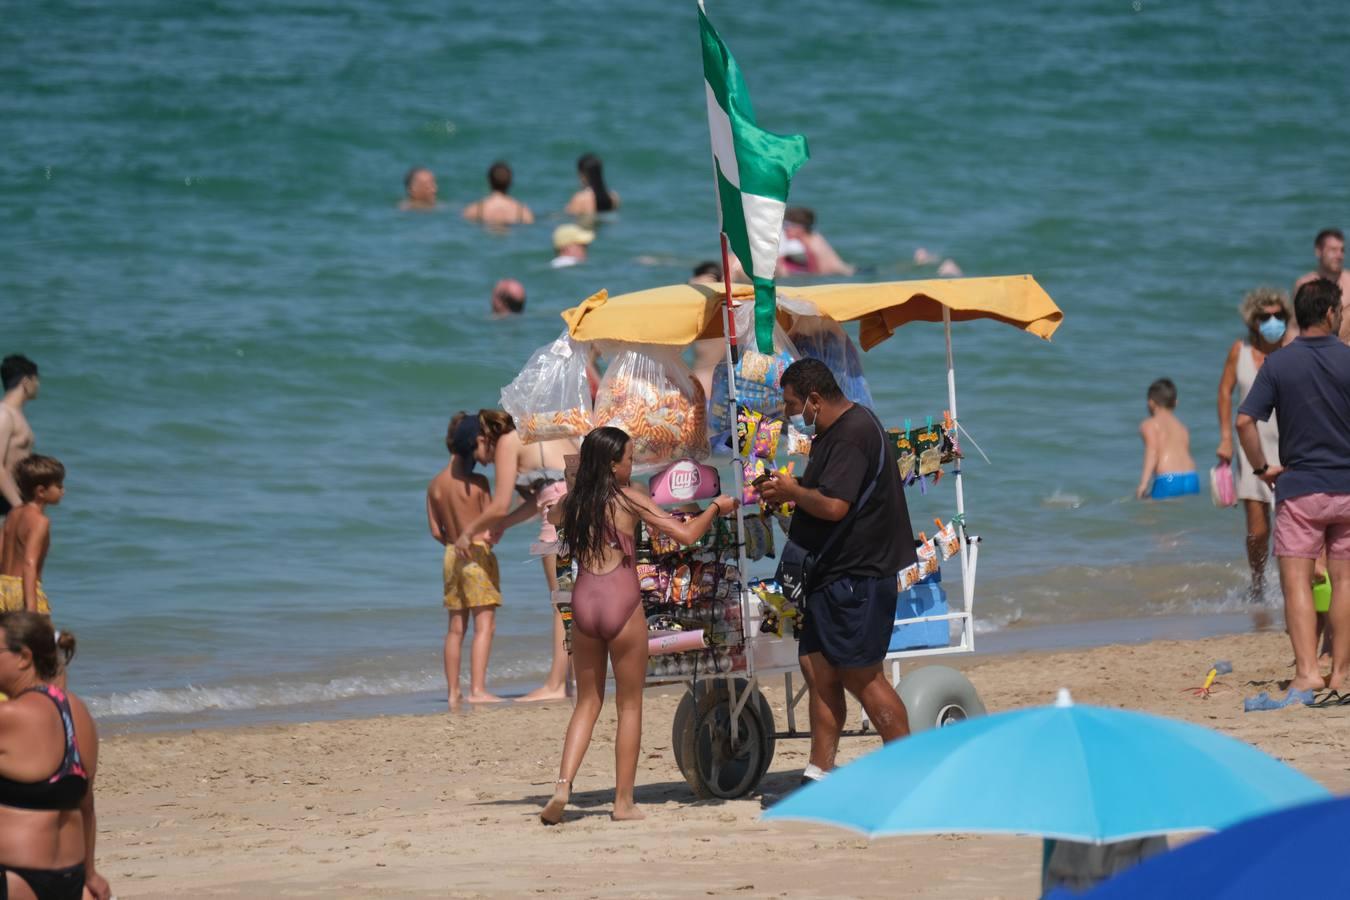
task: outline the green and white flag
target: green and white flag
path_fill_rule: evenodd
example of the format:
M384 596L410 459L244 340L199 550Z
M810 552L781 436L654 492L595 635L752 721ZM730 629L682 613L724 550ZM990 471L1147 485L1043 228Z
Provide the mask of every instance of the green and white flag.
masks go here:
M792 175L810 158L806 140L802 135L783 136L766 131L757 126L750 96L736 62L709 21L699 0L699 17L703 64L720 224L732 250L751 277L755 290L756 343L765 352L772 352L772 332L775 314L774 276L778 258L782 224Z

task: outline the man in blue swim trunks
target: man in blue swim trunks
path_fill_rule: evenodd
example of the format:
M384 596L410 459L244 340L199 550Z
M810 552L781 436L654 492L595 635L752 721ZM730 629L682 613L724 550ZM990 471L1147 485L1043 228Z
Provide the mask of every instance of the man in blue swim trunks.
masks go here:
M1150 385L1147 394L1147 402L1150 416L1141 423L1139 429L1145 448L1143 468L1136 494L1139 499L1150 497L1155 500L1174 498L1199 493L1199 482L1194 461L1189 452L1189 432L1176 416L1177 390L1171 379L1161 378Z

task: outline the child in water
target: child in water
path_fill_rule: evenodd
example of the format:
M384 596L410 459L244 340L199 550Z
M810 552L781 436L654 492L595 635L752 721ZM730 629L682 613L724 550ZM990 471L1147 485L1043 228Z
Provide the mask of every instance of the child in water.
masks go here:
M50 545L50 521L46 514L46 507L59 504L64 494L65 467L53 457L31 455L20 461L15 468L15 478L23 503L1 520L0 535L0 611L26 611L50 615L49 604L41 583L43 568Z
M1177 389L1171 379L1163 378L1152 383L1147 390L1147 403L1150 416L1141 422L1139 429L1144 445L1143 467L1136 495L1140 500L1149 497L1156 500L1180 497L1199 493L1199 482L1194 461L1189 453L1189 432L1174 413L1177 401Z

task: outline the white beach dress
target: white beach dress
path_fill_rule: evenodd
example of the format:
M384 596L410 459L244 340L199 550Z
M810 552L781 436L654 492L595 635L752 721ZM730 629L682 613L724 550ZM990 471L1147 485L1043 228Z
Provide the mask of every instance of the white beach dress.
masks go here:
M1273 503L1272 490L1255 474L1239 443L1236 447L1234 461L1237 467L1236 496L1241 500L1255 500L1267 503ZM1245 400L1257 375L1258 369L1253 356L1253 347L1244 341L1240 349L1236 369L1236 379L1240 394L1239 404ZM1276 415L1273 411L1267 422L1256 421L1263 452L1268 463L1273 466L1279 466L1278 445L1278 425Z

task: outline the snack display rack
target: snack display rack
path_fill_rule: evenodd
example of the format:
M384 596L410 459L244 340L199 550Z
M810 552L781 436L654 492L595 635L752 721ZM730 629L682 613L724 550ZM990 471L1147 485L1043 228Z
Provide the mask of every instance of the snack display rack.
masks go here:
M796 611L763 582L748 577L746 505L733 516L721 519L698 546L681 547L659 535L640 534L637 561L647 614L654 628L647 684L683 683L686 688L672 721L672 746L677 764L697 797L736 798L754 791L770 766L777 740L810 736L798 723L807 688L797 685ZM985 711L974 689L962 674L945 666L925 665L900 678L901 661L966 653L975 650L974 605L980 538L968 530L959 440L960 433L952 345L952 322L991 318L1048 339L1063 318L1059 309L1029 275L930 281L780 287L780 318L786 318L783 307L810 308L838 323L859 321L862 348L871 349L908 321L942 322L946 347L947 403L942 460L951 466L956 514L921 551L919 568L901 577L901 588L940 580L937 561L951 557L960 569L960 593L954 609L898 615L891 651L886 657L889 679L906 702L912 730L939 727ZM611 298L602 292L562 314L574 341L612 340L683 348L694 341L723 337L732 330L731 305L752 295L749 287L734 286L730 294L703 286L680 285ZM924 461L923 430L907 427L891 434L902 475L917 478L916 464L932 472L934 457ZM765 678L783 677L786 700L782 730L760 687ZM731 426L736 494L744 496L744 464L750 442L738 440L734 421ZM560 611L568 622L566 593L572 566L560 559ZM736 408L736 361L728 340L727 367L731 407ZM921 452L905 456L917 438ZM847 735L867 733L867 721Z

